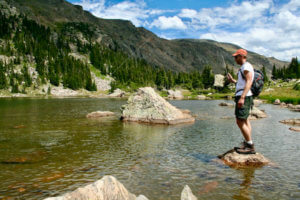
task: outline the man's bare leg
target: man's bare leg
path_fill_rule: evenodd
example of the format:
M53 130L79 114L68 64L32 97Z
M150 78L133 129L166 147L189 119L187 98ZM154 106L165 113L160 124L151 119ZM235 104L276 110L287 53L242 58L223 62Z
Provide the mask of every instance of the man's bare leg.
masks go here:
M252 130L249 119L241 119L238 118L237 117L236 122L242 133L244 137L245 141L250 141L252 140L251 135L251 130Z

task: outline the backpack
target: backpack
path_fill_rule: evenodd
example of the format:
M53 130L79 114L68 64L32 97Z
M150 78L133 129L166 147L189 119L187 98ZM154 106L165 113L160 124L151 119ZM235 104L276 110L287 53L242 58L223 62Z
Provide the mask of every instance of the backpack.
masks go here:
M259 95L263 89L264 83L264 77L263 73L259 70L254 69L254 77L251 88L251 91L253 95L253 97L255 97L259 96ZM244 79L245 79L244 74L240 71L242 70L239 70L243 78Z

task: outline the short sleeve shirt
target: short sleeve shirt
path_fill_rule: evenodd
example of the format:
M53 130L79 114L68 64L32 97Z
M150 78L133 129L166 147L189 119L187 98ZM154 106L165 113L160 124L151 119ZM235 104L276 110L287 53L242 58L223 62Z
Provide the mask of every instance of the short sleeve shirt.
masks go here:
M241 67L238 73L238 78L236 86L236 96L241 96L246 85L246 82L244 78L243 78L241 73L243 73L243 75L245 70L250 72L252 74L252 78L251 82L253 82L254 76L254 70L252 66L249 62L245 62ZM253 95L250 89L249 92L245 95L247 96L251 96Z

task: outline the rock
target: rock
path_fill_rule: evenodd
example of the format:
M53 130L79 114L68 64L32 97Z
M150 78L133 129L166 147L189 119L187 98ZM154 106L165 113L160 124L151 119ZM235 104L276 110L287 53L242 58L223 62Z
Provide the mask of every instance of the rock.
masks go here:
M107 200L111 199L116 200L148 200L145 196L141 195L137 197L133 194L132 194L125 188L123 184L118 181L115 177L111 176L104 176L103 178L91 184L79 188L74 191L70 192L58 197L52 197L44 199L46 200L74 200L72 199L81 200Z
M78 94L78 91L73 90L66 88L65 88L62 86L57 86L59 87L52 86L51 89L51 95L56 96L62 97L73 96L78 96L79 92ZM46 91L48 90L43 89Z
M277 99L274 101L274 105L280 105L280 103L281 103L279 99Z
M217 87L224 87L225 77L225 76L220 74L216 74L214 78L214 85L212 86Z
M181 194L181 200L197 200L197 197L194 196L191 190L188 185L185 185L185 186Z
M106 76L106 77L102 79L103 78L97 77L92 71L91 73L93 79L94 79L97 89L97 91L107 91L111 89L111 83L114 79L109 76Z
M181 92L182 91L177 90L173 91L175 90L169 90L167 91L168 95L168 98L171 99L175 99L179 100L184 98L184 97Z
M205 100L206 98L206 96L204 95L198 95L197 98L199 100Z
M253 100L254 106L258 107L259 105L263 103L261 100L255 99Z
M282 123L292 125L296 125L300 126L300 119L289 119L285 120L281 120L280 123Z
M218 105L221 106L232 106L233 108L234 105L230 103L222 102Z
M270 161L261 154L260 153L252 154L239 154L233 149L227 152L222 155L218 156L225 164L231 167L239 168L240 167L259 167L270 164Z
M290 110L296 112L300 112L300 105L292 105L292 103L289 107Z
M95 111L97 112L93 112L86 115L87 118L93 118L104 117L116 115L112 112L108 111Z
M125 96L125 92L121 90L118 88L116 89L115 89L113 93L109 94L109 97L124 97Z
M254 119L265 118L267 117L266 113L263 111L258 109L257 107L253 106L252 110L250 112L250 119Z
M280 107L287 107L286 103L285 102L281 102L283 103L280 103Z
M183 112L181 113L187 114L191 114L191 111L186 109L179 109Z
M300 132L300 127L290 127L289 130L297 132Z
M218 182L216 181L213 181L206 183L201 190L197 193L201 195L204 194L208 193L215 189L218 185Z
M127 104L122 106L122 114L121 119L124 121L129 121L146 123L169 124L192 123L196 120L191 115L183 112L179 109L175 107L168 102L155 92L153 88L149 87L141 88L134 94L129 97Z

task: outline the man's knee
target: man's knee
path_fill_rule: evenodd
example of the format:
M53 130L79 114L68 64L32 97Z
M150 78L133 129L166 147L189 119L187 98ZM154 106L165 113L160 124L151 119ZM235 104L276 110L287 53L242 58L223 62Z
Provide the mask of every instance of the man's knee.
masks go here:
M245 119L236 118L236 121L237 125L241 126L242 125L247 122L246 121Z

